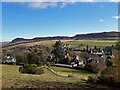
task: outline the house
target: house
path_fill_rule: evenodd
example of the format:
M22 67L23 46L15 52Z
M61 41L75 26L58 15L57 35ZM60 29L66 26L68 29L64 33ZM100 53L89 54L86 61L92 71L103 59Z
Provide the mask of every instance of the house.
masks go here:
M103 50L101 51L92 51L91 49L91 54L97 55L101 57L103 57L104 50L103 52Z
M52 56L48 56L46 59L47 61L51 61L53 57Z
M87 64L91 63L93 59L94 58L88 58L87 60Z
M84 66L85 65L83 60L82 59L80 60L76 54L70 62L70 65L71 63L72 67L77 66Z
M16 63L16 59L12 57L8 56L7 56L5 61L2 63Z
M64 44L63 42L62 46L65 47L71 46L71 44Z
M64 51L67 50L68 46L71 46L71 44L66 44L64 43L62 44Z
M113 59L114 57L115 56L111 53L105 53L107 59L108 58Z

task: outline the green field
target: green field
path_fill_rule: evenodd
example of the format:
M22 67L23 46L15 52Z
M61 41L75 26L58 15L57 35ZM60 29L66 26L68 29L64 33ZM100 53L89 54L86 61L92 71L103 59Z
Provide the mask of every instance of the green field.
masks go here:
M83 48L87 46L86 45L90 45L88 46L91 48L92 48L96 45L98 47L105 48L103 47L114 45L119 41L116 40L60 40L64 43L68 43L72 45L71 47L70 45L70 48L74 48L79 46L81 44L85 44L85 46L81 47ZM47 40L45 41L31 42L27 42L23 43L25 42L20 43L18 42L19 43L14 43L6 45L8 47L6 48L11 48L22 45L26 46L41 45L49 46L54 45L57 40Z
M82 77L82 76L86 77L90 76L95 77L100 76L98 74L92 73L88 71L76 69L67 68L54 66L51 66L52 69L56 72L63 73L67 74L78 75Z
M15 87L46 87L46 85L57 86L61 83L66 83L79 84L81 85L86 84L84 82L83 84L82 83L81 79L69 77L64 77L58 76L53 73L47 69L44 69L45 73L41 75L39 75L25 74L19 73L18 68L19 70L19 66L13 65L14 66L10 65L2 65L2 85L4 88ZM54 85L51 85L52 84Z
M86 45L81 48L85 47L83 48L85 48L87 44L90 48L92 48L96 45L98 47L103 48L107 46L111 46L116 44L117 42L117 40L110 40L112 41L106 40L77 40L73 42L69 42L69 44L73 45L69 47L79 47L80 44L84 44ZM67 41L66 43L68 43Z

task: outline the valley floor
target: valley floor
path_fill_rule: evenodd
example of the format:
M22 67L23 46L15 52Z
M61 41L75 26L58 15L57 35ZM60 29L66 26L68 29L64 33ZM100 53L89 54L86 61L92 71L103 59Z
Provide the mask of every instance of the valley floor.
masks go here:
M101 88L99 87L105 88L109 88L106 86L95 86L91 85L85 81L80 79L81 78L69 77L64 77L56 75L49 70L45 68L44 69L45 73L41 75L39 75L25 74L19 73L19 67L21 66L14 65L0 65L1 66L2 66L2 87L5 88L92 88L90 87L95 88ZM52 69L56 71L59 70L60 70L61 73L64 70L62 69L66 70L64 72L68 71L68 72L72 71L67 68L64 69L65 68L52 67L50 68L54 68ZM81 74L84 73L80 71L80 73L78 73L74 72L78 75L80 75L80 74L85 76L85 74ZM88 74L86 75L87 77L88 75Z

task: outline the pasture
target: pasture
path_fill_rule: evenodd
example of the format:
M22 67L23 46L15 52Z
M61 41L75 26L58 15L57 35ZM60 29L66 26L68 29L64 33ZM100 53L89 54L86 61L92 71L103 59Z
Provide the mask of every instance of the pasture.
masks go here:
M84 70L77 69L67 68L54 66L51 66L51 67L55 72L62 73L75 75L83 77L87 77L92 76L90 77L95 77L100 76L96 73L92 73L88 71Z
M2 87L4 88L8 88L12 87L17 88L32 87L37 88L42 87L42 88L46 87L45 88L48 86L49 87L59 87L60 84L71 83L70 87L71 86L73 85L71 84L77 84L78 87L81 87L78 85L82 85L82 82L84 87L84 85L87 85L87 83L83 83L84 82L80 79L71 77L64 77L56 75L47 69L44 69L45 73L41 75L24 74L23 74L18 71L20 66L14 65L2 65Z
M97 47L103 48L107 46L115 45L118 41L116 40L61 40L61 42L69 44L70 44L72 45L68 47L71 48L79 48L77 47L81 48L85 48L87 44L89 47L89 48L93 48L96 44ZM23 45L27 47L28 46L41 45L50 46L54 45L56 41L59 41L57 40L45 40L45 41L31 42L23 42L11 43L7 45L6 44L6 48L10 49L11 48L17 47L18 46L22 46ZM80 47L80 44L85 44L85 46Z

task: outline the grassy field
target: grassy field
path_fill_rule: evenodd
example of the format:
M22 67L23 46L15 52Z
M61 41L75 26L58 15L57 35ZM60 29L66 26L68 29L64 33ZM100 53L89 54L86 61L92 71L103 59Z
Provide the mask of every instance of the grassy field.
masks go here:
M13 65L14 66L10 65L2 65L2 82L3 88L16 87L46 87L46 85L51 86L57 86L57 88L60 84L61 83L68 83L84 85L86 84L82 82L81 79L74 78L70 77L64 77L58 76L54 74L50 71L46 69L44 69L45 73L41 75L39 75L25 74L19 73L18 69L19 71L19 66Z
M16 88L41 88L39 89L48 88L54 88L62 90L63 89L73 88L73 89L75 88L80 89L89 88L93 87L91 88L107 88L109 90L109 88L111 89L112 87L109 87L105 85L93 84L88 83L88 82L75 77L67 77L59 76L53 73L49 70L46 68L44 68L44 71L45 73L41 75L25 74L19 73L19 71L18 71L20 66L13 65L0 65L1 66L2 66L2 88L13 88L11 89ZM69 68L63 68L65 69L58 67L50 67L52 68L56 71L58 72L59 69L62 74L62 72L71 74L72 73L82 76L94 76L94 75L88 72L79 70L80 71L68 69Z
M82 76L86 77L90 76L95 77L100 76L98 74L92 73L88 71L76 69L67 68L54 66L51 66L52 69L56 72L65 73L66 74L70 74Z
M75 40L77 41L70 42L68 43L73 45L70 47L79 47L80 44L84 44L86 45L81 48L85 48L87 44L90 48L92 48L96 45L98 47L103 48L107 46L111 46L116 44L117 41L115 40L110 40L112 41L106 40Z
M89 47L93 48L96 44L97 47L105 48L103 47L114 45L116 44L117 40L110 40L112 41L106 40L60 40L64 43L68 43L72 45L72 46L69 47L72 48L77 47L81 44L85 44L86 45L84 46L89 45ZM57 40L46 40L46 41L32 42L27 42L23 43L25 42L21 43L22 42L7 44L10 45L6 48L11 48L22 45L28 46L39 45L44 45L49 46L54 45ZM81 47L84 48L84 47L85 46Z

